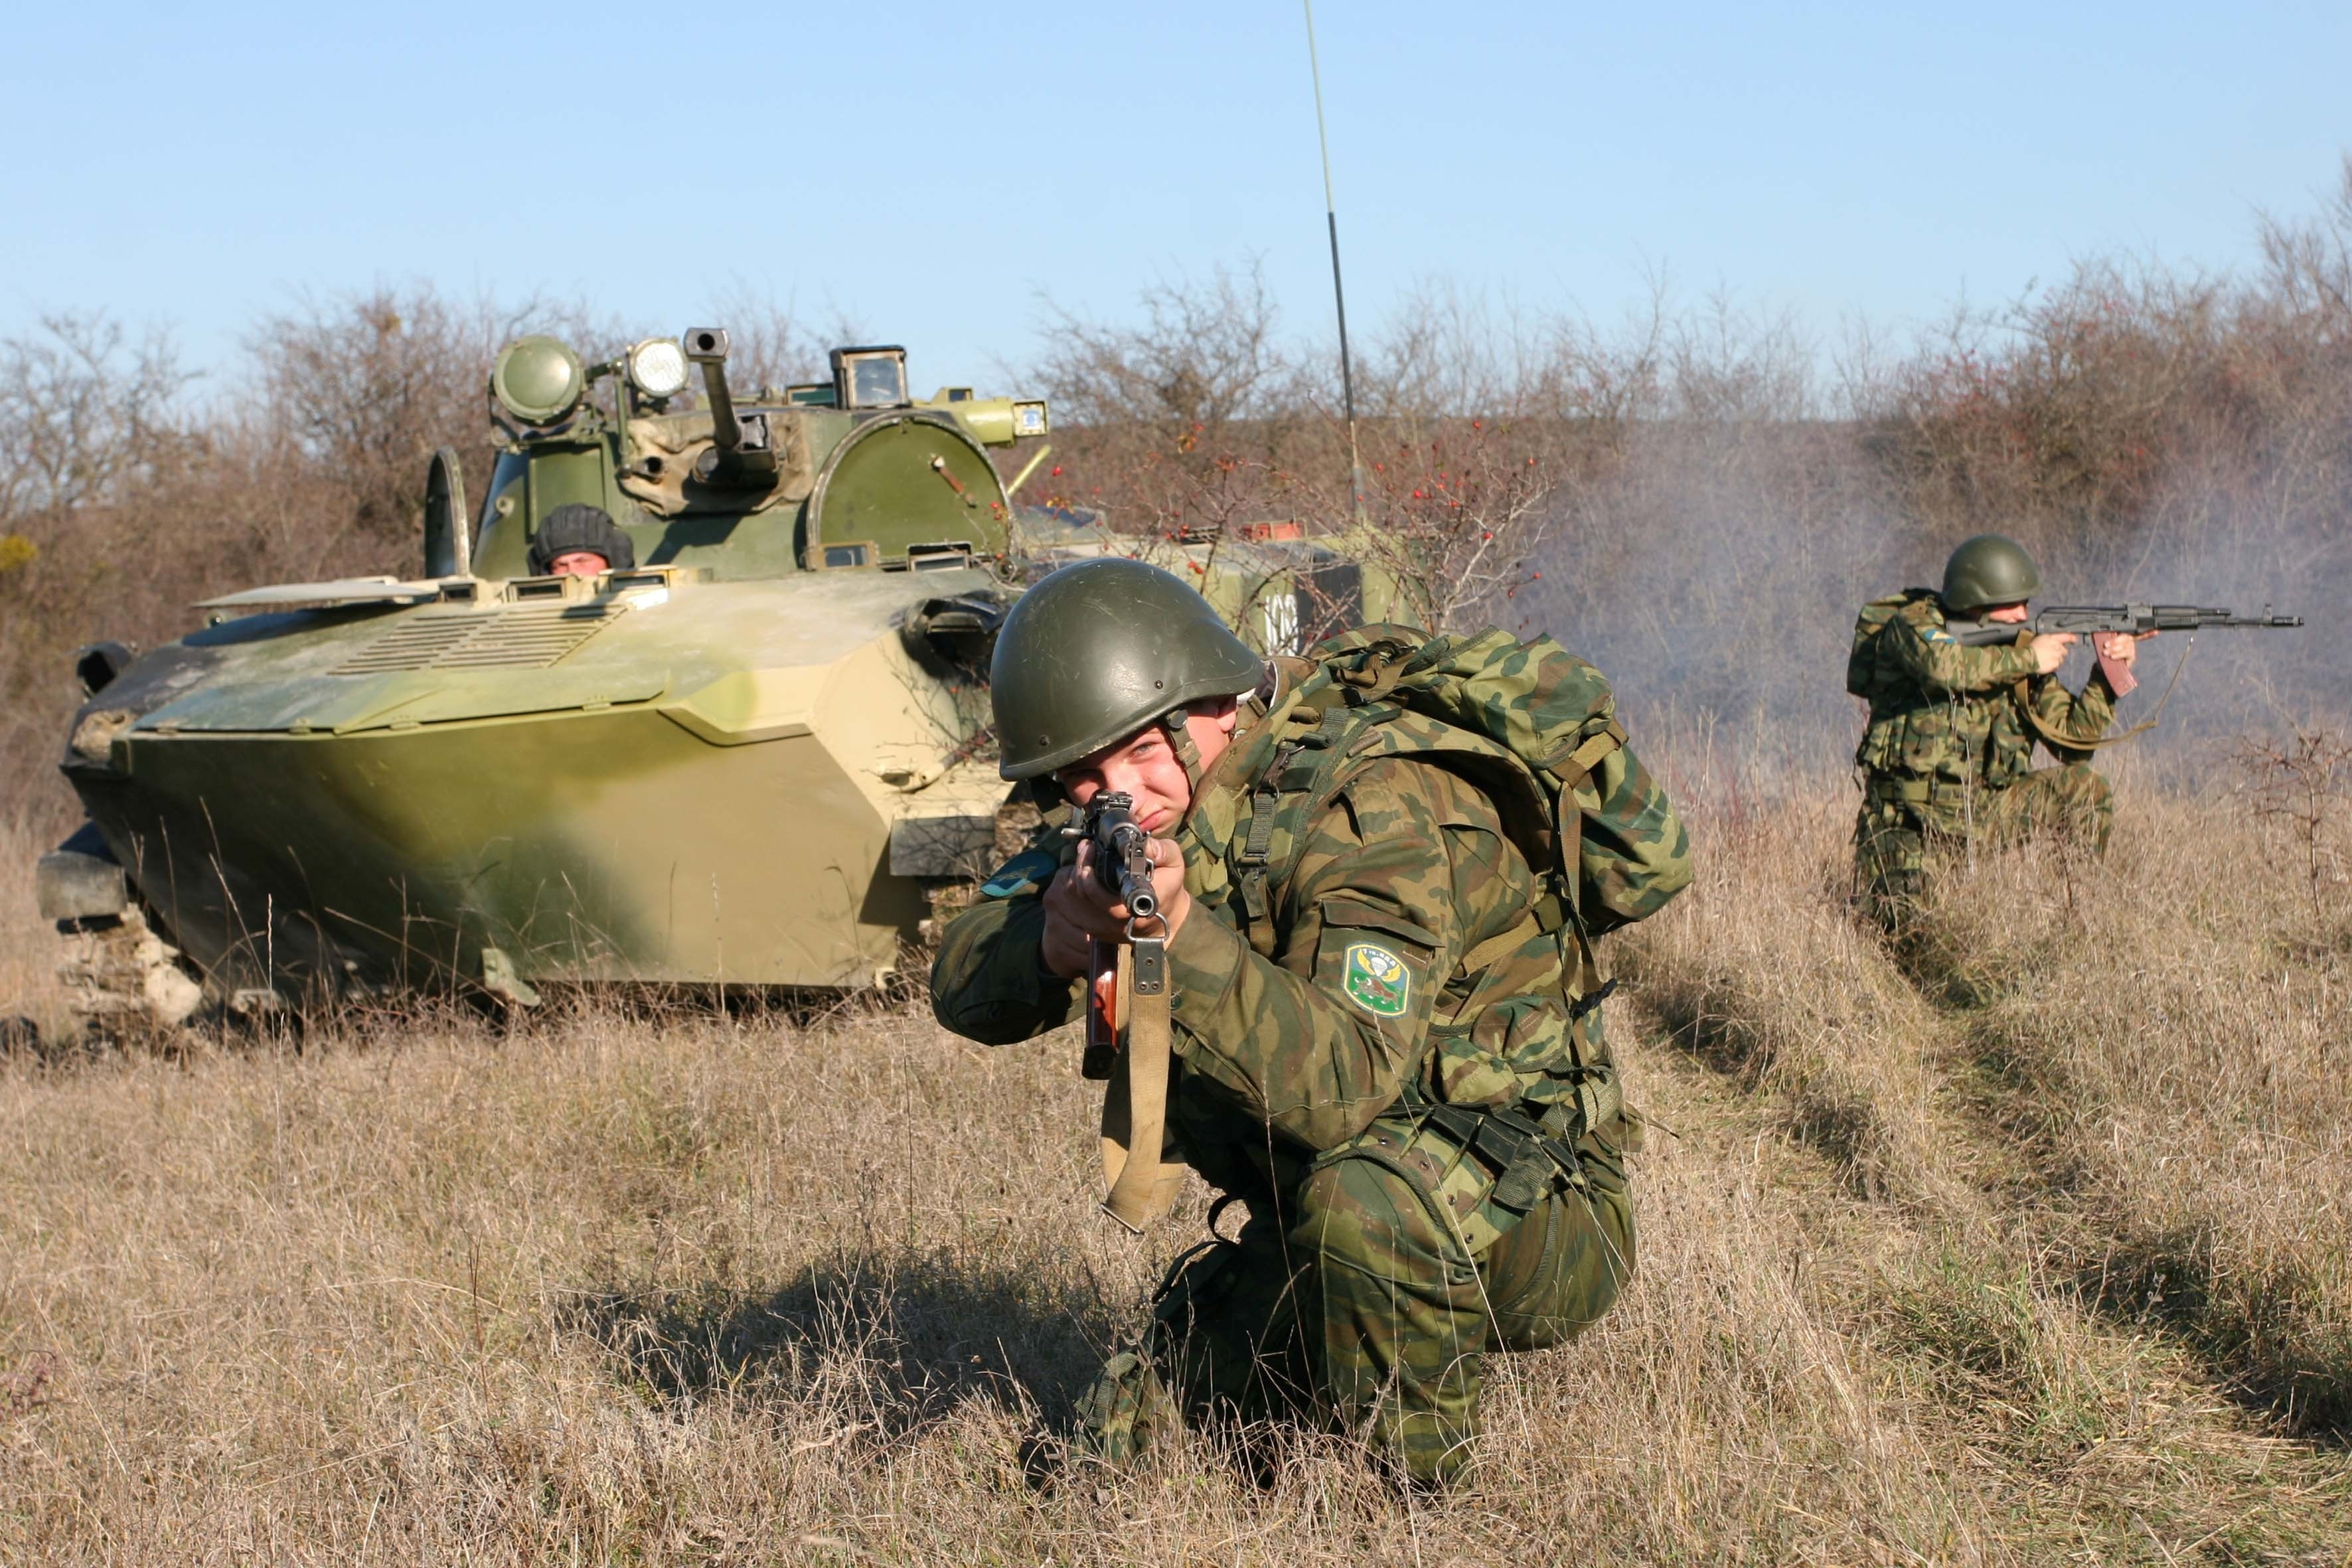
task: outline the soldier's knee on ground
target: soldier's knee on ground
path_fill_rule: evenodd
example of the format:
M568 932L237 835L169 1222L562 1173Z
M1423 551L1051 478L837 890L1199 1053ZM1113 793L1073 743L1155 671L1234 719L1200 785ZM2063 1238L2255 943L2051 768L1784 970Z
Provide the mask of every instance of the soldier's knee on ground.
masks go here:
M1580 1148L1587 1191L1566 1190L1551 1196L1499 1239L1480 1260L1498 1344L1510 1351L1539 1350L1566 1342L1601 1319L1614 1302L1634 1268L1634 1230L1629 1191L1621 1157L1599 1140L1588 1138Z
M1924 835L1909 823L1884 816L1866 805L1856 826L1854 840L1854 895L1864 915L1890 932L1902 927L1916 913L1927 893L1927 854Z
M1156 1441L1163 1442L1182 1426L1181 1416L1150 1358L1132 1352L1113 1356L1076 1403L1069 1453L1074 1461L1090 1459L1120 1468L1131 1464Z
M1298 1405L1306 1380L1297 1346L1294 1297L1280 1230L1269 1223L1252 1223L1238 1242L1221 1241L1190 1253L1172 1265L1157 1291L1151 1318L1137 1348L1113 1356L1076 1404L1071 1456L1124 1467L1197 1418L1210 1414L1258 1419Z
M1415 1183L1384 1162L1358 1155L1321 1164L1304 1182L1289 1235L1294 1247L1312 1260L1302 1313L1317 1343L1317 1368L1324 1395L1341 1426L1364 1437L1417 1481L1443 1482L1453 1479L1468 1461L1479 1394L1479 1359L1488 1334L1488 1317L1477 1266Z
M2111 836L2114 818L2114 795L2111 784L2086 763L2071 763L2063 771L2069 798L2074 804L2078 826L2076 829L2096 854L2105 854Z
M1189 1415L1218 1411L1247 1420L1293 1413L1310 1402L1311 1374L1298 1321L1298 1276L1305 1261L1292 1258L1287 1239L1273 1217L1253 1216L1238 1239L1202 1248L1173 1269L1157 1295L1149 1342L1173 1396Z

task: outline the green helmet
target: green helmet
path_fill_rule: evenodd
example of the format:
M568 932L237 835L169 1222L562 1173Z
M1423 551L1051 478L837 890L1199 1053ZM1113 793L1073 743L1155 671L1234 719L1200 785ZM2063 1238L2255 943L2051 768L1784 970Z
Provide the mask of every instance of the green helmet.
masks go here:
M1985 534L1970 538L1956 548L1947 562L1940 597L1947 612L1966 615L1989 607L2024 602L2039 591L2042 583L2032 558L2021 546L2003 535Z
M1264 679L1265 666L1197 592L1169 572L1131 559L1105 558L1076 563L1054 571L1019 598L1001 626L992 663L992 694L1004 779L1037 778L1123 739L1192 701L1253 691Z

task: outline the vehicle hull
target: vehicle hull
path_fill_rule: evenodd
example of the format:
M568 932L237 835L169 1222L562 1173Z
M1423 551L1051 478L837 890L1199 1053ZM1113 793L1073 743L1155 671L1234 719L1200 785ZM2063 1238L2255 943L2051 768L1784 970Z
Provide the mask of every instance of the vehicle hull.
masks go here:
M553 658L509 637L543 668L414 667L415 647L485 648L509 606L457 605L284 616L280 626L236 622L148 657L84 708L66 771L147 916L220 996L263 989L288 998L520 980L854 988L887 977L927 916L929 889L984 868L1004 786L974 751L985 699L927 650L908 619L941 594L986 588L981 574L867 574L730 584L693 583L674 573L568 588L568 614L610 621Z

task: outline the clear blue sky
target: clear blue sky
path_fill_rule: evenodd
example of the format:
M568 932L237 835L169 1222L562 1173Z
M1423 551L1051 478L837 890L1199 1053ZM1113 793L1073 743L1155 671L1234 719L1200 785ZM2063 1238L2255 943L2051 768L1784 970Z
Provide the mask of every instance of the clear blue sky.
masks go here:
M1199 0L1180 6L899 5L277 6L30 6L10 27L13 152L0 178L0 336L47 309L104 307L131 323L170 323L196 363L225 365L255 319L294 298L425 278L459 292L552 290L652 332L676 332L740 285L910 345L919 382L979 378L1035 346L1041 290L1084 314L1119 316L1140 284L1259 255L1296 332L1329 333L1322 199L1303 27L1297 0ZM1825 333L1855 312L1897 326L1937 316L1958 295L1995 302L2088 255L2122 249L2215 268L2246 261L2256 212L2308 213L2352 141L2352 5L1411 5L1325 0L1316 15L1352 308L1366 331L1414 279L1443 276L1543 310L1616 319L1663 265L1690 295L1727 284L1750 305L1794 310Z

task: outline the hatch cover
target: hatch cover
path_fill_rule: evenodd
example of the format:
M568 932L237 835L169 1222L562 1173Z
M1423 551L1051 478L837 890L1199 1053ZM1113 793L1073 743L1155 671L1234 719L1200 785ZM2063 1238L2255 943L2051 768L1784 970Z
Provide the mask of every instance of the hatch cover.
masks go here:
M512 606L487 614L469 611L418 614L406 618L333 670L333 674L353 676L439 668L543 668L557 663L611 621L624 605L608 602L584 605L545 604Z

